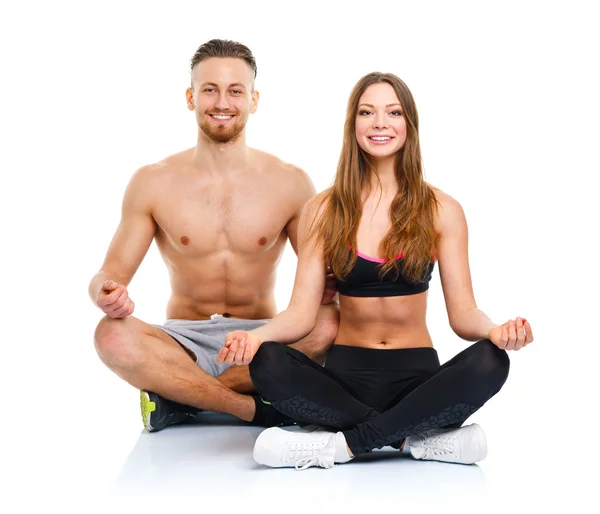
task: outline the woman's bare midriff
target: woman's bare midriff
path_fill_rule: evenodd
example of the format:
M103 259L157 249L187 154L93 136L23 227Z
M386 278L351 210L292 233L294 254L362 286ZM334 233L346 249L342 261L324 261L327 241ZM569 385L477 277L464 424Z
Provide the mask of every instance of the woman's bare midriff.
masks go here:
M434 347L426 325L426 311L427 291L416 295L374 298L339 296L340 308L340 323L337 336L334 344L377 349L396 349L422 347Z

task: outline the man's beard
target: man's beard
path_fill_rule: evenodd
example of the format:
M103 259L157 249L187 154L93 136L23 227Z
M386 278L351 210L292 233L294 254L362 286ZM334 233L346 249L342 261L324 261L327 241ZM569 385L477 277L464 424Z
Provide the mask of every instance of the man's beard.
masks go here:
M202 116L199 124L200 128L208 138L217 143L226 143L235 141L244 128L245 124L245 120L241 117L239 112L237 112L232 123L228 126L222 125L216 125L210 122L206 117ZM230 114L228 113L217 113L220 114Z

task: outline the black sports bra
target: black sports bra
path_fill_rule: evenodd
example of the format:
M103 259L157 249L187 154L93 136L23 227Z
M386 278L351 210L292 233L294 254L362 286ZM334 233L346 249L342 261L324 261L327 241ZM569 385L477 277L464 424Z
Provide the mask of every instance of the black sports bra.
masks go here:
M339 293L346 296L363 297L382 297L412 295L424 292L428 289L435 263L433 260L430 264L426 276L422 281L417 283L409 282L402 274L402 266L400 262L400 272L395 279L396 271L393 269L387 272L384 276L380 278L380 265L388 261L384 259L373 258L357 251L358 257L354 266L342 280L337 279L337 288ZM399 254L396 259L401 259L403 255Z

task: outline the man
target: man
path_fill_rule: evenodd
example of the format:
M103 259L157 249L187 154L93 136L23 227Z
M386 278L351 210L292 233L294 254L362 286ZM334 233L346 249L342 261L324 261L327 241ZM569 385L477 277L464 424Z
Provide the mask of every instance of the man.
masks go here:
M229 413L245 421L267 426L283 422L281 415L257 397L245 366L231 367L216 364L216 357L229 330L250 330L263 324L277 312L274 294L276 267L288 239L297 252L297 225L303 205L316 192L310 178L298 168L246 145L245 126L250 113L256 112L259 94L254 88L256 64L250 49L234 41L212 40L200 46L191 60L192 82L186 93L188 110L194 111L199 128L196 146L139 169L131 179L124 195L121 220L100 270L91 281L88 294L106 315L95 330L95 346L102 361L115 373L141 391L142 414L147 431L154 431L192 416L200 409ZM126 289L154 239L169 270L172 293L168 306L165 326L150 325L132 316L135 306ZM316 329L295 347L321 363L337 332L338 308L332 301L335 291L326 287Z

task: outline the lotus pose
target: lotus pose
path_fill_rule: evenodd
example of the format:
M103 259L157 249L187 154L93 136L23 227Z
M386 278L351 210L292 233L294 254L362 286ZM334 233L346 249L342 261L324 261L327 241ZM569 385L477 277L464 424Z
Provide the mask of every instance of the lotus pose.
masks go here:
M257 70L255 58L249 48L235 41L215 39L200 45L191 60L191 84L186 90L187 109L195 116L198 128L196 145L138 170L131 179L124 196L121 219L100 270L93 277L88 288L91 299L105 314L95 330L95 347L103 363L140 392L142 418L146 431L153 432L194 418L200 409L227 413L255 425L274 426L286 422L281 413L258 400L246 367L217 366L214 357L223 346L225 333L238 329L250 330L259 327L276 314L275 285L277 266L288 240L296 251L297 227L303 205L315 192L309 176L301 169L246 144L246 126L249 116L257 110L259 94L254 85ZM167 321L162 325L150 324L133 316L135 306L129 294L128 286L154 240L170 274L171 294L167 307ZM315 329L294 346L308 356L322 362L337 332L338 305L332 301L335 290L323 290L323 302Z
M269 428L260 434L253 449L256 461L267 466L304 468L315 465L326 468L349 461L356 455L391 444L418 459L431 459L468 464L484 459L487 449L484 432L476 423L463 427L463 423L501 389L510 371L507 350L518 350L533 341L531 325L519 316L499 325L477 308L473 293L468 258L467 224L461 205L453 198L423 180L418 130L418 116L413 97L404 82L392 74L372 73L361 78L352 91L348 105L342 152L333 186L308 200L299 222L299 260L292 297L287 309L256 330L230 332L216 361L249 365L251 379L262 400L304 427L300 429ZM289 346L313 330L329 266L337 280L341 323L324 368ZM475 343L441 366L426 324L427 287L437 263L451 327L460 338Z

